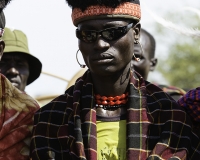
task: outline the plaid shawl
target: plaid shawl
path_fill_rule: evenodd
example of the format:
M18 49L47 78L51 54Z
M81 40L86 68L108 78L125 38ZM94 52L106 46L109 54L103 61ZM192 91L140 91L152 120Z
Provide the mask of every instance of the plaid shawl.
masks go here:
M4 76L0 74L0 160L28 160L29 158L29 148L31 135L31 131L33 126L33 116L34 114L39 108L38 104L29 96L25 94L26 93L20 91L16 88L12 86L12 85Z
M129 93L129 97L127 107L127 160L153 160L167 159L174 160L198 159L200 156L200 149L198 148L199 140L191 131L191 123L187 115L168 94L164 93L160 88L138 77L137 73L133 73L130 78ZM44 160L49 158L50 153L55 153L55 159L64 160L97 160L96 115L93 85L89 69L82 77L77 80L75 85L68 89L65 94L58 97L48 104L40 109L35 115L34 120L33 136L31 142L31 156L33 160Z
M193 122L193 130L200 138L200 87L195 88L197 89L193 89L187 92L183 97L178 100L178 104L185 109L188 114L189 114L191 119Z
M185 92L183 89L173 86L169 86L160 84L156 85L159 87L165 92L171 96L176 95L178 95L182 96L186 94L186 90Z
M200 87L197 88L189 91L188 90L187 94L180 99L178 101L179 105L183 107L192 118L194 121L199 122L200 122Z

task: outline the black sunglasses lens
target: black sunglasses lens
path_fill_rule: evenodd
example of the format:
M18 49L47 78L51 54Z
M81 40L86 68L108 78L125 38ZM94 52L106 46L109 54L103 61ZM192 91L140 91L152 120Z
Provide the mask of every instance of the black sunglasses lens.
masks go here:
M76 30L76 34L77 38L87 43L90 43L96 41L97 37L98 34L102 34L100 35L105 39L110 41L119 39L119 38L123 36L128 32L131 27L132 27L133 23L130 24L126 26L122 27L111 28L100 31L93 31L91 30L81 31L77 29Z
M108 30L102 31L102 34L103 38L107 39L108 40L115 40L125 35L127 30L126 27L117 27L119 28L106 29Z
M91 42L95 41L96 39L96 32L94 31L81 31L77 29L76 32L76 34L77 38L78 38L83 41L88 43Z
M113 40L115 37L115 31L113 29L109 29L101 32L103 38L107 40Z

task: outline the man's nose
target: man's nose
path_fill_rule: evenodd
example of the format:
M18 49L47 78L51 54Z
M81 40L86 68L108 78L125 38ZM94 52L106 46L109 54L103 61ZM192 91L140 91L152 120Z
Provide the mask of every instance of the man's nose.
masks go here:
M14 66L12 66L7 70L7 74L9 74L18 75L19 73L18 69Z
M109 49L110 45L108 41L107 43L107 41L103 39L104 38L99 35L97 38L96 42L95 40L94 48L97 50L103 50L101 49L105 50Z

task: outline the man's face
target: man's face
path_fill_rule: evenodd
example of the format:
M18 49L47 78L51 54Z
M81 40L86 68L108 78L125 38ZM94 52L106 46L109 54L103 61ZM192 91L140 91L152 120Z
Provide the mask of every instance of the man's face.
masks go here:
M129 65L131 60L133 51L133 47L132 43L134 39L133 29L131 28L127 33L117 39L112 40L108 40L99 35L98 35L96 40L90 43L88 43L82 40L79 40L79 47L82 54L85 62L88 67L91 71L93 73L106 76L111 74L116 75L116 72L120 72L126 67ZM105 29L112 28L127 26L129 23L125 21L121 20L102 19L99 19L95 20L91 20L85 21L79 24L78 29L82 31L87 30L91 30L100 31Z
M14 86L19 89L19 90L24 91L27 84L27 82L29 75L29 66L28 61L24 55L17 53L4 53L2 58L0 62L0 69L2 74L5 75L12 84Z
M137 58L140 58L140 60L139 62L134 59L134 56L131 63L132 69L133 69L137 72L145 79L147 79L149 71L153 71L157 61L154 57L153 59L150 54L151 50L151 46L150 40L147 36L142 33L141 32L140 40L141 46L142 44L143 52L139 44L135 44L134 47L134 53Z

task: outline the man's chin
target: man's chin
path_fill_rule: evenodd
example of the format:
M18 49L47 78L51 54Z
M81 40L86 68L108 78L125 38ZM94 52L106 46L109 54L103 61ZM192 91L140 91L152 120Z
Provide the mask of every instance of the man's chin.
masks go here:
M15 87L19 89L19 84L14 82L10 83Z

